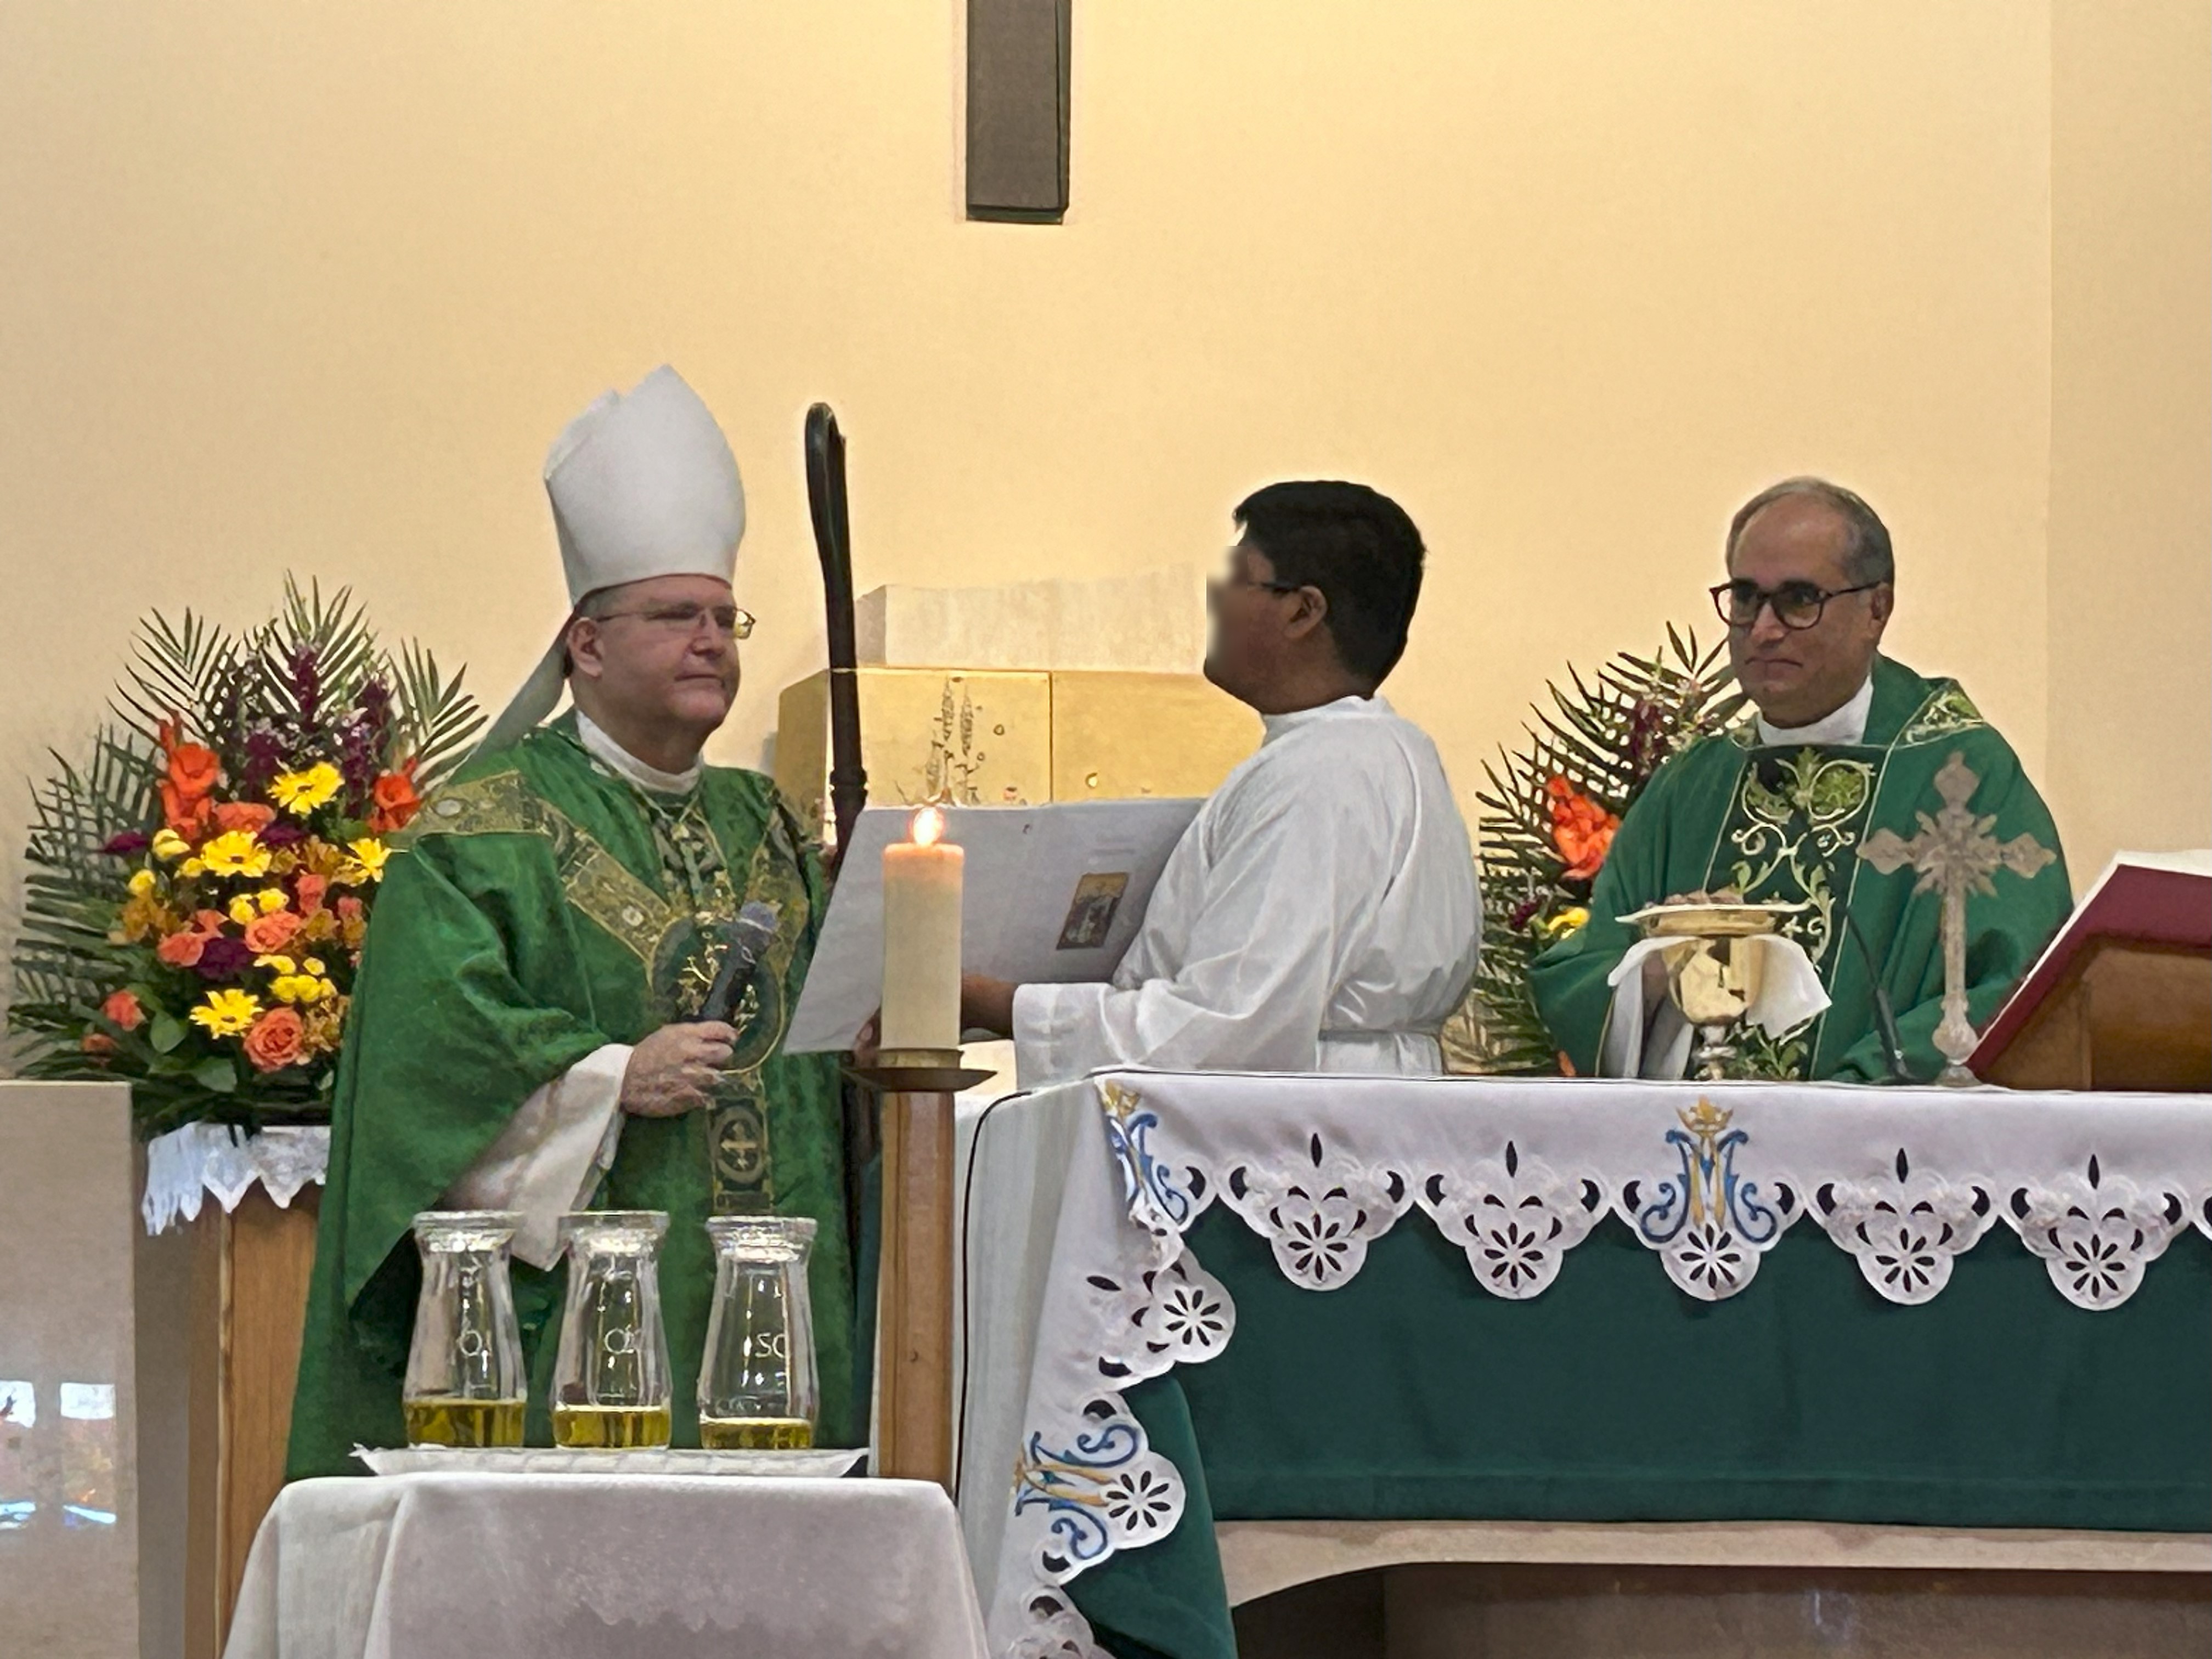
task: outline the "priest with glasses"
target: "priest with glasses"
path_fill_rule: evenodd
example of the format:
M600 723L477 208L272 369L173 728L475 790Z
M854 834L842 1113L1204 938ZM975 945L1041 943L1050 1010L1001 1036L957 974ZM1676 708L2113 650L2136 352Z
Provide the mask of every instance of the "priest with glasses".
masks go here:
M1756 708L1756 719L1701 740L1665 763L1626 816L1595 881L1585 926L1539 957L1531 975L1538 1004L1569 1065L1583 1074L1681 1076L1690 1036L1667 1002L1658 963L1609 982L1638 933L1619 918L1673 898L1723 892L1802 907L1784 918L1781 932L1802 946L1826 996L1826 1007L1783 1031L1749 1030L1751 1066L1763 1074L1814 1079L1929 1080L1942 1065L1932 1042L1944 991L1941 896L1917 890L1912 868L1884 874L1858 855L1869 837L1884 828L1908 838L1942 806L1935 775L1958 755L1980 780L1970 805L2001 840L2027 833L2054 851L2059 845L2051 817L2014 750L1954 679L1924 677L1879 650L1896 599L1893 555L1887 526L1859 495L1821 479L1794 477L1759 493L1734 516L1725 546L1728 580L1711 589L1739 682ZM1966 967L1971 1019L1984 1025L2069 913L2071 890L2062 856L2027 879L2007 878L1969 902Z

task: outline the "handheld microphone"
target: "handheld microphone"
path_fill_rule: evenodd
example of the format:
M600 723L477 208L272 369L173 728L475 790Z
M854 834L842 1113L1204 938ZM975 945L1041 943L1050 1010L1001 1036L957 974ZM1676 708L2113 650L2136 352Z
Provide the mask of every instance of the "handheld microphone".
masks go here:
M732 1024L744 988L775 937L780 915L777 906L758 900L745 902L737 917L724 928L726 946L719 970L701 1007L699 1018Z

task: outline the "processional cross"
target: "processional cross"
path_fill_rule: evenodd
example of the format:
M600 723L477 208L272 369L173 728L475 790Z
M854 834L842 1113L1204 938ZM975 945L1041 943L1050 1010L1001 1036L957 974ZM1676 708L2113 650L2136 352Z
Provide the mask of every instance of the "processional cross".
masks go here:
M1935 785L1944 804L1937 814L1917 813L1921 829L1909 840L1886 828L1868 837L1858 855L1886 875L1908 866L1920 873L1914 892L1941 891L1945 986L1942 1018L1933 1036L1934 1045L1948 1061L1936 1081L1947 1085L1971 1085L1976 1080L1965 1064L1978 1040L1966 1015L1965 909L1969 894L1995 896L1992 877L2001 867L2027 879L2053 861L2057 854L2027 832L2002 843L1991 833L1996 817L1977 815L1968 806L1980 780L1956 751L1936 775Z

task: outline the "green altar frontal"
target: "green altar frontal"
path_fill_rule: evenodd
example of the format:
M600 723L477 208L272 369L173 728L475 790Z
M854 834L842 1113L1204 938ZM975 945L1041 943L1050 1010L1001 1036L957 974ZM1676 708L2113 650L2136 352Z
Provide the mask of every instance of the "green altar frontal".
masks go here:
M1038 1634L1126 1654L1228 1659L1235 1646L1216 1521L1825 1522L1990 1529L2212 1532L2212 1103L2186 1097L2036 1096L1822 1087L1118 1075L1005 1103L979 1132L968 1229L970 1368L1028 1358L1018 1423L972 1370L962 1500L997 1652Z
M1376 1243L1358 1279L1328 1295L1298 1289L1239 1218L1214 1208L1191 1229L1190 1249L1236 1299L1237 1334L1217 1359L1138 1385L1128 1402L1151 1439L1182 1471L1190 1498L1175 1534L1152 1547L1118 1553L1069 1587L1102 1645L1118 1654L1226 1659L1235 1650L1212 1521L1247 1519L1797 1520L1960 1527L2212 1531L2212 1254L2200 1237L2179 1240L2129 1303L2093 1318L2054 1296L2042 1264L2003 1232L1962 1258L1942 1297L1917 1308L1885 1302L1825 1237L1785 1236L1740 1296L1710 1304L1666 1293L1650 1255L1617 1220L1601 1224L1544 1296L1504 1302L1475 1288L1462 1256L1428 1228L1401 1226Z

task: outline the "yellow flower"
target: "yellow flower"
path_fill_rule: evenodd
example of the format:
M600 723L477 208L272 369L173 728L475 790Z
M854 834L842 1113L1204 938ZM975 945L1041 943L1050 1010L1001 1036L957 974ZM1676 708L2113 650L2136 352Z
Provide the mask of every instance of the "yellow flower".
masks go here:
M155 832L151 840L151 849L156 856L165 860L173 860L182 857L189 852L190 845L182 836L173 830L165 828Z
M328 981L312 975L284 973L271 980L270 990L282 1003L307 1005L318 1002L334 994L335 987Z
M297 964L291 957L276 954L264 954L255 957L255 966L270 969L281 975L289 975L297 972Z
M303 818L333 799L342 786L343 777L337 767L324 761L301 771L279 775L270 785L270 797L283 809Z
M136 897L146 897L154 892L157 885L157 878L150 870L142 869L132 874L127 884L129 892Z
M357 884L360 880L381 881L389 856L389 849L380 839L371 837L354 841L349 847L355 860L355 865L349 867L347 874Z
M200 858L189 858L179 867L179 873L187 878L195 878L204 873L208 867Z
M262 1010L258 998L231 988L210 992L203 1003L191 1011L190 1018L216 1036L235 1036L248 1029Z
M1589 919L1589 911L1584 907L1571 907L1541 924L1544 933L1554 938L1578 930L1586 925Z
M324 963L319 958L310 957L304 959L301 965L303 972L309 975L319 976L325 975L327 970Z
M243 876L255 878L268 873L272 854L250 831L237 830L214 836L202 846L199 860L209 872L220 876Z
M252 898L246 895L240 895L234 898L228 908L228 914L231 921L243 927L257 919L259 912Z

